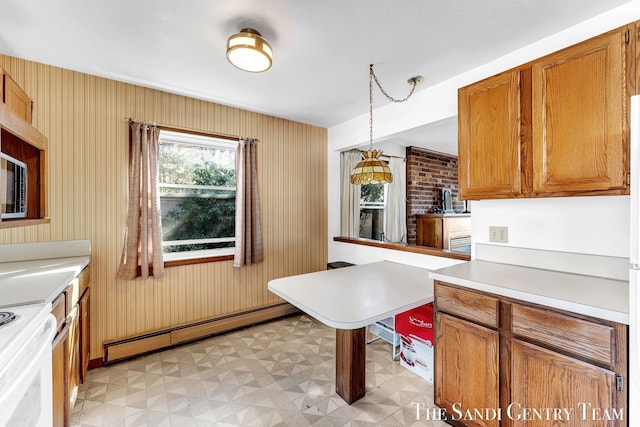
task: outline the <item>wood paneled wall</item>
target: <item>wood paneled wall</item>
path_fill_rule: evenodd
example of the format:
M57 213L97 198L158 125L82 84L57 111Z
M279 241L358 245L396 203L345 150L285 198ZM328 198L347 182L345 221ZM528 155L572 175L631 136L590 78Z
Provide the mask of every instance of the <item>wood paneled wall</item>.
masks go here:
M325 269L327 260L327 133L325 129L45 65L0 55L0 64L34 101L33 126L49 138L47 179L49 224L0 230L0 243L37 242L76 239L90 239L92 243L91 312L91 359L100 358L103 353L102 342L273 304L282 301L267 290L267 282L273 278ZM265 261L255 266L236 268L228 261L167 268L164 278L132 281L115 280L115 275L121 253L124 235L127 200L128 126L126 118L150 121L172 126L257 138L261 140L258 153Z

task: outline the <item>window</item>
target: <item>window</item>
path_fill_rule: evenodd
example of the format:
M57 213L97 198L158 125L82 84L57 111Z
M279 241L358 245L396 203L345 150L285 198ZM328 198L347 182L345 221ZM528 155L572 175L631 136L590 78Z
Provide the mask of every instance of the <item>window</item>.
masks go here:
M360 209L360 224L359 237L371 239L382 240L382 234L384 230L384 211L385 191L384 184L368 184L361 186Z
M161 130L159 137L159 171L158 184L161 207L164 261L234 254L235 241L235 208L236 186L235 167L237 142L228 140L192 134Z

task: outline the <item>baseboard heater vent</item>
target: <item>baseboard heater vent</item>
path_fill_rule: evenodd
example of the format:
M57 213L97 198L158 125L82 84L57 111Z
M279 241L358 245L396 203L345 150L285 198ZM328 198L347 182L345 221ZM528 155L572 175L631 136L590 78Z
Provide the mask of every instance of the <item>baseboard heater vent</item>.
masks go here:
M263 322L299 312L297 308L287 303L279 304L220 317L145 334L107 342L104 343L104 364L110 363L184 343Z

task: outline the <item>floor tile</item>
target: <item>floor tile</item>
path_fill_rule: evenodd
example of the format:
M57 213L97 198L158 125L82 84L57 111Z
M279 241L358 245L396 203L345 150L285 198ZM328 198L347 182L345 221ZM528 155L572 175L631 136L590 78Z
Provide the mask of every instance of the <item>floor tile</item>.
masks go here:
M335 392L335 330L305 315L296 315L282 319L208 338L164 351L143 356L90 371L86 383L82 385L71 418L73 427L112 426L170 426L192 427L257 426L263 427L288 426L296 427L311 426L419 426L442 427L447 425L436 421L416 420L415 402L432 407L433 385L391 360L389 343L379 340L367 345L366 397L348 406Z

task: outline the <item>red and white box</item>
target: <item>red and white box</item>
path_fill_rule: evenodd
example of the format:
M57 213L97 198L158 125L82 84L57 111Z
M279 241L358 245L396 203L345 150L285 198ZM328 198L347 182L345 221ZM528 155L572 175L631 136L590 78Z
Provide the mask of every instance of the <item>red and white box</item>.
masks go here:
M433 303L427 304L399 314L395 316L395 331L401 335L401 341L400 364L410 370L432 383L434 374L433 364L434 354L433 341L434 343L434 333L433 326L434 320L433 307Z

